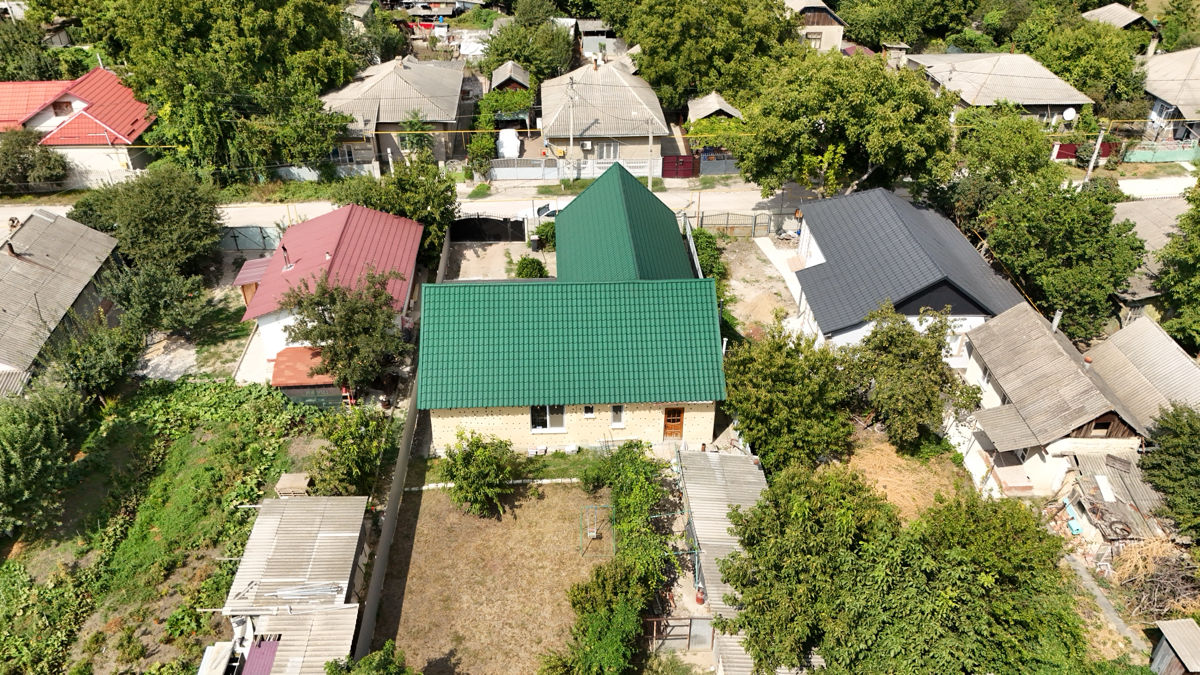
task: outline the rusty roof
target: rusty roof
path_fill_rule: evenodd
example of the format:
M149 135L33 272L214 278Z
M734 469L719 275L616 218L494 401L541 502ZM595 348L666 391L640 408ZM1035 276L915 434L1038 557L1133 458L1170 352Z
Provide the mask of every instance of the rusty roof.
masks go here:
M285 348L278 353L275 358L271 384L276 387L305 386L323 386L332 385L336 382L330 374L311 375L310 371L321 363L320 349L304 346Z

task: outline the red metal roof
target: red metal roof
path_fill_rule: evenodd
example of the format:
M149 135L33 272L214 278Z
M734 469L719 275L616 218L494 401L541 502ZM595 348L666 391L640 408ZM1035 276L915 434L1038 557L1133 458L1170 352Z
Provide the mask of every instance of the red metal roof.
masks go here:
M365 268L370 267L379 272L398 271L404 278L389 282L388 290L396 300L396 309L402 309L407 302L411 290L423 228L420 224L410 219L384 213L356 205L350 205L313 219L291 226L286 230L259 283L259 287L246 310L243 320L255 319L278 309L279 301L288 289L307 279L311 286L322 274L339 285L354 287Z
M84 101L87 105L42 138L42 145L131 145L150 125L155 118L148 114L148 105L136 100L131 89L123 84L114 73L97 67L74 81L52 81L8 82L0 83L0 130L18 127L35 114L67 94Z
M24 82L0 82L0 132L18 127L29 117L56 99L73 83L69 81L28 81Z
M333 385L335 381L332 375L310 375L309 372L321 362L320 350L312 347L303 346L285 348L276 355L274 365L271 382L272 386L278 387L301 386L320 386Z
M265 273L270 261L270 257L247 260L240 269L235 278L233 285L239 287L247 284L259 282Z

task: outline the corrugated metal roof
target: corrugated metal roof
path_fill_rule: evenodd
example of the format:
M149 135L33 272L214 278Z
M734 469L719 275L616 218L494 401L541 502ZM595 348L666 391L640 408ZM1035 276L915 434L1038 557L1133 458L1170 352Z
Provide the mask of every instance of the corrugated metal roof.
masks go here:
M0 363L16 370L28 370L35 361L50 333L54 330L109 256L117 244L114 238L79 223L43 210L37 210L15 231L8 235L7 240L16 252L16 257L0 252Z
M997 383L1010 400L1015 410L1042 446L1068 434L1074 429L1116 408L1082 367L1082 357L1061 332L1053 333L1049 322L1028 304L1021 303L969 332L968 337ZM975 414L992 441L1002 450L1027 447L1028 438L1008 424L990 428L983 423L988 417Z
M735 118L742 119L743 115L738 109L730 104L718 92L714 91L706 96L689 100L687 105L688 109L688 121L691 122L705 118L718 112L723 112Z
M362 530L367 497L298 497L285 499L266 499L261 505L223 609L224 614L234 616L262 614L274 608L292 608L301 609L345 604L351 589Z
M1021 416L1015 405L1010 404L979 410L973 413L979 424L985 431L998 450L1005 451L1040 446L1040 441Z
M350 115L355 119L350 128L358 132L375 130L377 124L392 124L404 122L415 109L424 121L451 123L457 121L465 61L421 61L411 56L365 68L352 82L341 89L322 96L328 109Z
M845 26L845 21L839 16L822 0L784 0L785 6L794 13L803 13L809 10L814 10L823 11L838 22L840 25Z
M286 615L265 615L257 618L256 629L257 634L279 634L280 638L276 647L270 671L270 675L325 675L325 663L333 660L347 658L352 652L360 607L356 603L306 614Z
M252 259L246 261L239 270L233 283L234 287L259 282L265 274L270 262L270 256Z
M1105 382L1111 392L1128 409L1139 432L1145 437L1162 407L1178 402L1191 406L1200 405L1200 366L1155 322L1147 317L1141 317L1115 333L1106 341L1087 352L1093 361L1092 371Z
M614 164L560 212L556 221L556 248L558 279L566 282L671 279L696 278L675 213L619 164Z
M1081 105L1094 102L1027 54L1011 53L959 53L955 54L911 54L907 56L909 61L923 66L930 77L944 87L959 94L962 101L969 105L989 106L1005 101L1021 105Z
M292 226L285 230L275 254L269 258L259 286L245 312L243 320L253 319L277 310L281 297L292 287L307 279L310 284L321 275L328 275L329 280L340 285L353 287L368 266L377 272L398 271L403 278L389 281L388 290L396 300L397 310L407 303L415 275L416 259L420 248L423 226L412 220L351 204L324 215ZM285 247L288 253L286 262L282 251ZM287 261L293 266L285 269Z
M611 404L722 400L725 392L715 286L711 279L575 283L552 281L424 284L417 403L420 409L441 409L560 404Z
M1162 533L1149 520L1155 510L1162 505L1162 497L1145 482L1138 463L1139 454L1134 450L1115 450L1102 453L1078 452L1073 456L1080 475L1078 483L1080 493L1086 504L1087 515L1107 539L1148 538ZM1105 492L1109 493L1113 499L1106 498Z
M0 396L9 395L18 395L22 393L31 376L30 372L26 370L0 370Z
M1145 241L1147 254L1163 249L1172 233L1178 232L1177 218L1190 208L1185 198L1179 197L1133 201L1114 204L1114 223L1130 220L1134 222L1136 234ZM1152 286L1162 266L1154 255L1146 255L1138 269L1129 279L1130 287L1118 295L1131 300L1142 300L1158 296L1160 292Z
M276 354L272 372L271 385L277 387L302 386L318 386L331 385L335 383L334 377L330 374L318 375L310 375L309 372L321 362L321 350L306 346L298 346L285 348Z
M59 97L73 83L70 81L18 81L14 82L0 82L0 131L18 127L31 116Z
M1171 53L1154 54L1148 59L1144 67L1146 74L1144 89L1150 94L1178 108L1180 113L1184 118L1193 119L1200 118L1200 46Z
M514 61L508 60L495 69L492 73L491 78L491 88L496 89L509 80L516 82L527 88L530 86L530 73Z
M117 75L100 67L96 67L75 81L64 93L75 96L87 102L86 107L68 119L42 139L41 145L98 145L102 146L133 144L155 119L148 111L148 106L135 98L132 89L123 84Z
M833 333L863 324L867 314L889 299L896 305L939 283L948 282L988 313L995 315L1023 301L1014 288L990 267L952 223L932 210L920 209L891 192L880 188L805 204L803 224L809 228L826 261L795 273L822 332Z
M590 64L543 83L541 90L543 117L543 135L552 138L569 138L572 118L575 138L620 137L645 137L649 135L670 135L658 98L648 83L617 62L608 62L595 67ZM573 82L574 104L569 106L569 93Z
M1156 625L1188 671L1200 671L1200 629L1195 620L1189 618L1163 621L1157 621Z
M1109 24L1120 28L1124 28L1135 22L1144 18L1139 12L1119 3L1113 3L1082 13L1083 17L1088 20Z

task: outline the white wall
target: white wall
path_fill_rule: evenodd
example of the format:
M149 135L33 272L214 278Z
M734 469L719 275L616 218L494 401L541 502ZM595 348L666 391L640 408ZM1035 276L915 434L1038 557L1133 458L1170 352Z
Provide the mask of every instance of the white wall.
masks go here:
M975 315L951 315L952 331L948 341L951 347L958 344L957 337L966 333L985 322L988 317ZM839 346L858 344L870 333L874 326L873 322L868 322L860 326L838 333L833 334L828 340L832 343ZM913 326L920 328L919 322L920 317L911 315L906 317ZM953 368L955 364L951 364Z
M49 105L25 122L24 128L33 129L44 134L53 130L67 120L70 116L86 107L87 103L72 95L59 96L56 102L71 102L71 111L65 115L54 115L53 105ZM69 83L63 82L64 88Z
M303 346L303 343L293 343L288 341L284 330L295 323L295 318L290 312L276 311L257 318L258 327L264 347L265 356L269 360L273 360L278 352L287 347L296 346Z
M96 187L128 180L137 175L137 170L145 164L139 161L142 150L133 148L132 153L140 153L135 157L128 148L120 146L98 146L94 147L74 146L49 146L64 156L70 165L69 185L73 187L83 186Z

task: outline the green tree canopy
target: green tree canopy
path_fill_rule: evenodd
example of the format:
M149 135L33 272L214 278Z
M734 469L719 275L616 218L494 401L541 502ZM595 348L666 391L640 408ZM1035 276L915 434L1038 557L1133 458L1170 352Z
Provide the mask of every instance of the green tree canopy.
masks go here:
M405 657L404 652L398 649L393 640L388 640L381 648L356 661L352 659L341 659L325 663L325 675L421 675L416 670L405 665Z
M746 124L722 143L734 150L743 176L759 185L766 196L789 180L816 187L825 194L853 188L870 176L882 180L926 173L931 162L949 149L951 97L938 97L918 72L890 70L881 59L863 56L845 57L839 53L808 52L785 62L768 74L758 97L744 109Z
M1171 335L1193 353L1200 350L1200 188L1194 187L1184 194L1190 208L1177 219L1178 232L1172 234L1167 243L1156 255L1162 265L1154 285L1161 292L1169 314L1162 325Z
M1127 220L1113 223L1113 204L1120 195L1099 183L1092 183L1080 191L1055 185L1037 184L1021 190L1012 190L993 202L979 220L992 253L1005 269L1045 313L1063 309L1062 329L1071 339L1082 340L1099 335L1105 320L1114 314L1113 294L1127 287L1129 277L1141 263L1144 255L1144 243L1134 232L1133 222Z
M1144 36L1139 31L1129 32L1108 24L1092 21L1081 20L1076 23L1056 26L1040 41L1022 45L1031 55L1053 72L1103 106L1112 103L1140 98L1143 94L1144 73L1139 70L1136 57L1144 47Z
M1180 404L1161 410L1151 431L1153 449L1139 456L1139 465L1149 483L1162 494L1166 502L1165 513L1175 521L1181 532L1194 538L1200 537L1200 414L1193 408Z
M42 135L35 130L18 128L0 133L0 193L17 193L29 191L36 183L53 183L64 180L68 174L68 164L64 156L49 147L39 145Z
M0 23L0 81L33 81L77 78L89 70L95 60L86 50L74 47L60 48L49 47L42 41L43 33L35 22L24 20L6 20Z
M1160 27L1161 47L1168 51L1181 50L1200 45L1200 11L1197 7L1196 0L1170 0L1163 15Z
M114 392L125 383L136 366L145 346L145 334L135 325L120 325L112 328L103 318L72 317L70 334L50 350L51 367L71 388L88 397L97 397L103 399Z
M60 496L58 491L66 481L72 441L77 432L83 413L82 399L70 390L35 384L24 398L0 396L0 535L11 535L16 528L44 525L51 518Z
M102 293L122 310L121 323L143 333L148 333L154 330L187 334L196 329L208 310L203 278L198 275L184 276L162 265L153 264L137 269L127 267L115 269L101 280Z
M452 501L470 513L483 517L504 513L503 496L513 493L514 487L509 482L517 477L518 458L510 442L492 437L485 437L473 432L467 434L460 431L456 445L447 449L443 474L446 480L454 484L449 493Z
M816 346L813 339L788 335L778 323L760 341L741 343L731 348L725 360L727 387L726 409L738 419L739 433L762 459L765 470L779 472L793 463L810 467L825 459L844 457L849 453L853 426L848 412L854 389L843 354L833 348Z
M480 65L481 72L490 74L494 69L509 60L513 60L524 68L539 82L561 75L569 68L573 54L573 41L567 30L545 17L517 17L520 19L504 26L487 42L484 58Z
M313 369L312 374L329 374L342 386L357 390L379 379L385 369L412 348L404 339L397 324L398 313L394 306L397 301L386 287L393 279L401 278L398 273L382 273L367 269L353 287L332 282L324 275L312 283L306 279L289 289L280 300L280 308L293 312L296 322L285 329L289 342L310 345L321 350L321 363Z

